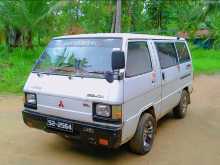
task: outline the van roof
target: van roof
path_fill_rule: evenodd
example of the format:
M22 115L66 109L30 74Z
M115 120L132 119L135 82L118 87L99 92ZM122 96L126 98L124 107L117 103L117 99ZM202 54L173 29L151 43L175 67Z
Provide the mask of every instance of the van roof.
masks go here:
M100 38L98 37L103 38L119 38L136 39L154 39L161 40L159 39L164 40L176 40L177 38L178 37L168 36L153 35L143 34L127 33L95 33L91 34L87 34L71 35L66 35L52 38L55 39L61 39L78 38ZM183 38L179 38L179 40L186 40Z

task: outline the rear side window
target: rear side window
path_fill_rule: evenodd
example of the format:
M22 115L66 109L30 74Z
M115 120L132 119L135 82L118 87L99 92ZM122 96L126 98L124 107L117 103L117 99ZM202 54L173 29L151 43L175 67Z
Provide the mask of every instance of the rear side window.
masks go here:
M177 42L175 43L179 58L180 63L182 63L190 61L190 58L188 50L185 43L183 42Z
M173 66L178 64L178 59L175 48L174 43L156 42L158 43L155 43L157 50L158 54L161 67L163 69Z
M152 65L150 57L150 54L148 48L147 43L143 41L138 41L140 42L129 42L128 45L127 63L126 70L126 77L130 77L142 74L147 73L152 71Z

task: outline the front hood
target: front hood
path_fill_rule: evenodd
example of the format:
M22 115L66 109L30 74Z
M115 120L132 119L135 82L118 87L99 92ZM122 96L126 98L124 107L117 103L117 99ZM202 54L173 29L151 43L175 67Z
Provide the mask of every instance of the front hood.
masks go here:
M68 78L68 76L52 75L41 74L39 77L36 73L31 73L25 85L24 90L26 92L33 92L38 94L42 94L54 96L57 96L65 98L80 99L84 100L102 102L110 104L121 104L123 101L123 81L116 80L111 83L107 82L105 79L95 78L88 78L74 77L71 79Z

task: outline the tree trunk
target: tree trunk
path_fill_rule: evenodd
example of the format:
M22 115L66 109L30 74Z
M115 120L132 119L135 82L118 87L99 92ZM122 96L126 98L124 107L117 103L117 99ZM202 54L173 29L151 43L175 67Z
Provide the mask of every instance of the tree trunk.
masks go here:
M113 14L112 21L111 32L114 32L115 30L115 16L116 18L115 13L114 11Z
M39 33L38 33L37 37L38 41L38 45L41 46L41 37Z
M162 13L160 7L158 10L158 25L157 26L159 27L156 27L160 30L161 30L162 24Z
M130 1L125 1L125 8L127 12L128 18L128 24L126 26L128 27L126 28L128 32L131 32L131 18L132 14L131 3L128 2Z
M76 20L78 24L80 12L80 0L76 0Z
M5 30L6 32L6 45L11 48L12 47L16 47L21 46L21 40L22 42L21 38L22 40L22 34L20 30L9 26L6 26Z
M33 48L32 37L32 31L30 29L27 31L26 42L26 48Z
M129 5L128 3L129 7L129 11L130 17L129 15L130 19L130 30L131 32L135 32L136 30L135 23L135 19L134 10L135 6L134 1L132 4L132 1Z
M15 40L15 46L17 47L21 46L22 41L21 43L22 35L22 34L20 30L16 29L15 31L16 35Z
M113 32L117 33L120 33L121 31L121 0L117 0L116 3L116 11L115 26L115 31Z

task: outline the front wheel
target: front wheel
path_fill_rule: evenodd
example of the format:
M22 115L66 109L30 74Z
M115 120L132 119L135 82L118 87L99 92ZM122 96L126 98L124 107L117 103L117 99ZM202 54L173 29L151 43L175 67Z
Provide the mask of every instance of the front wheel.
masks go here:
M147 153L151 150L153 144L155 132L156 132L156 122L154 118L151 114L147 113L145 113L141 118L140 120L135 134L131 141L129 142L129 146L132 152L142 155L146 154Z

